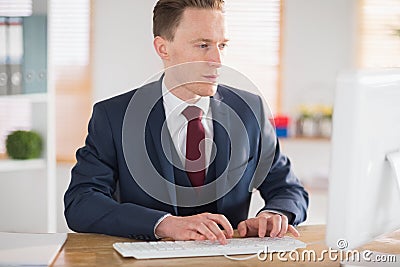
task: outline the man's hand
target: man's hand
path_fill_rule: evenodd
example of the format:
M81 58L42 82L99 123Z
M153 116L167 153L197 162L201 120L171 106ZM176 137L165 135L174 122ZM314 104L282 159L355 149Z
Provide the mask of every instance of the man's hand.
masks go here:
M295 237L299 237L299 233L292 225L288 225L288 220L287 216L268 212L261 212L257 217L248 219L239 223L238 228L239 235L242 237L246 237L255 236L262 237L266 236L275 237L283 237L288 231L294 235Z
M160 237L167 237L172 238L175 240L209 240L214 241L218 240L222 245L227 243L226 239L233 237L233 228L225 216L220 214L203 213L201 214L186 217L174 216L169 216L162 220L155 230L156 235ZM221 230L218 225L222 226L224 230Z

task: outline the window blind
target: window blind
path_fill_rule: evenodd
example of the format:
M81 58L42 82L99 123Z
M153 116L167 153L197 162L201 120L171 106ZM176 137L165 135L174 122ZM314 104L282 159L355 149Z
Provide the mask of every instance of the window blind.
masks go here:
M234 68L246 76L255 84L269 104L273 112L277 112L278 104L278 94L280 55L281 19L281 0L254 0L250 1L240 0L230 0L226 2L226 16L228 31L228 36L231 40L227 50L226 61L226 66Z
M53 61L56 66L83 66L89 64L89 49L90 27L90 0L52 0L50 8L50 13L52 17L50 31L50 42L52 49Z
M30 16L32 13L32 0L0 0L0 16L8 17L12 17L17 16L17 17L26 16Z
M361 21L361 67L400 67L400 0L363 0L362 4Z
M57 160L73 162L76 149L82 146L87 132L87 124L91 109L91 61L90 57L91 39L91 5L96 1L88 0L52 0L50 7L50 37L49 41L50 47L50 55L52 60L54 79L56 110L56 134Z

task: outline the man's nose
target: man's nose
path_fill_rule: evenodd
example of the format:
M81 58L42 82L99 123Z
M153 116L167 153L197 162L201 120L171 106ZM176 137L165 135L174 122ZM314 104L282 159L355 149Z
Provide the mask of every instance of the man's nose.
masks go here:
M215 47L217 48L213 48L211 52L210 50L210 54L209 57L207 61L209 62L210 66L216 67L217 68L221 67L222 63L222 51L218 48L220 47Z

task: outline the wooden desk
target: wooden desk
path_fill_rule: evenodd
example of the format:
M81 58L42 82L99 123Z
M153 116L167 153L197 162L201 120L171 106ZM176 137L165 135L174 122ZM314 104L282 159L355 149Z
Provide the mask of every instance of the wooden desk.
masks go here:
M128 239L109 236L93 234L84 234L70 233L64 246L52 266L140 266L199 266L203 267L212 266L230 266L234 265L239 266L296 266L340 266L339 261L333 262L327 256L323 262L281 262L275 257L272 262L268 259L267 261L260 261L257 257L250 260L242 261L232 261L222 256L214 257L180 258L172 259L141 260L137 260L133 258L122 258L112 247L112 243L125 241L132 242L132 240ZM319 225L301 226L297 228L301 234L300 240L306 243L312 243L307 246L307 250L314 250L317 254L315 255L320 255L321 251L328 248L324 245L325 231L325 226ZM400 254L400 232L398 231L387 237L394 239L399 240L397 243L387 244L384 239L374 241L363 247L363 249L369 249L375 251L397 254Z

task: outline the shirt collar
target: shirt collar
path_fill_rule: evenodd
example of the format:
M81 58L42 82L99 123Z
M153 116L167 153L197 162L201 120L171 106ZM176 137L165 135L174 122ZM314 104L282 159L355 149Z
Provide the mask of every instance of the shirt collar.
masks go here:
M182 100L169 91L166 86L163 78L162 83L162 90L163 100L166 111L166 115L167 117L173 113L178 115L182 113L182 112L186 107L191 105L195 106L199 108L203 111L204 116L208 115L208 111L210 106L210 97L201 97L196 103L190 104Z

